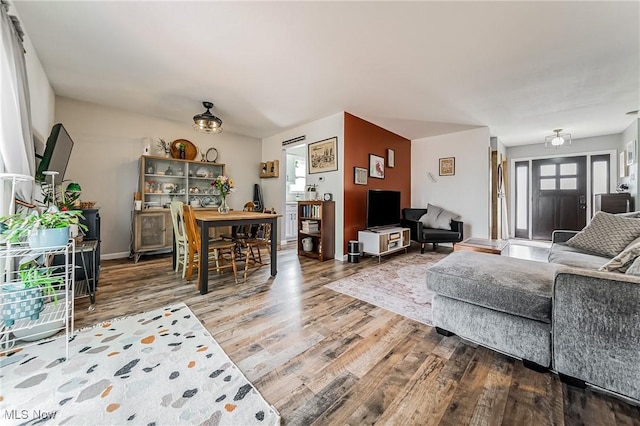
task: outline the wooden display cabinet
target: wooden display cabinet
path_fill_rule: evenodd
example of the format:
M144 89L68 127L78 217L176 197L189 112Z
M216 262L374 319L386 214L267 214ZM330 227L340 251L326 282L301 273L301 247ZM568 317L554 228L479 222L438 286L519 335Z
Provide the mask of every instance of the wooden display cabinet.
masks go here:
M279 160L272 160L274 161L261 162L260 167L259 174L260 178L279 178Z
M298 255L314 258L323 261L329 260L334 258L335 250L335 201L299 201L297 206L298 218ZM307 221L317 222L317 232L313 231L305 230L303 224ZM311 238L312 244L311 250L305 251L303 248L303 240L306 238Z

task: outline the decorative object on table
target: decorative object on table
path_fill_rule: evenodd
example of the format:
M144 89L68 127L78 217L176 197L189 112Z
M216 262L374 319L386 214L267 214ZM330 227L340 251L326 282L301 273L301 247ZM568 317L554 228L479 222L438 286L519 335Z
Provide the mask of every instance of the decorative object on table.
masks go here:
M170 149L171 157L178 159L195 160L197 156L198 152L198 148L194 144L188 140L184 139L178 139L173 141L170 145Z
M636 160L636 140L634 140L627 143L626 148L627 155L626 156L626 163L628 166L633 164Z
M629 185L625 183L619 183L618 185L617 183L616 191L619 193L623 193L628 192L629 188Z
M425 282L426 270L433 265L447 256L447 252L430 252L423 254L409 254L338 280L324 286L330 289L342 293L422 323L432 325L432 303L433 293L427 289Z
M226 202L226 198L231 192L235 191L233 179L226 176L218 176L215 180L211 182L211 186L219 189L221 198L220 203L218 210L221 214L227 214L230 210Z
M367 185L368 178L367 173L368 172L366 168L356 167L354 167L354 184L359 185Z
M171 148L169 143L163 139L159 139L158 143L157 141L157 146L164 155L166 157L171 157Z
M317 198L317 184L307 184L306 189L306 200L311 201L315 201Z
M337 145L337 136L310 144L308 146L308 173L311 174L334 171L338 170Z
M217 160L219 155L217 149L213 147L207 150L206 155L206 161L215 163ZM203 160L201 161L204 161L204 156L203 154Z
M71 210L75 207L79 200L82 192L80 185L76 182L70 182L65 185L64 182L57 186L53 181L51 184L45 183L41 183L41 190L44 197L43 203L48 206L53 204L61 210Z
M280 425L280 415L261 395L228 356L184 302L152 311L103 323L79 332L69 344L69 358L65 363L65 337L50 339L44 344L30 346L5 358L7 368L3 368L3 406L21 413L25 409L31 414L35 406L42 413L55 413L55 424L212 424L235 425ZM30 364L47 366L46 374L41 374L43 369L25 368L27 359ZM87 368L72 368L73 364ZM104 350L85 350L89 347ZM86 385L72 386L89 381Z
M202 103L206 110L204 113L198 114L193 117L194 122L193 127L195 130L206 133L220 133L223 131L222 126L222 120L216 116L212 114L210 110L214 107L213 103L206 101Z
M439 176L451 176L455 175L455 157L448 157L444 158L439 158Z
M325 201L332 201L333 199L333 195L330 193L324 193L322 198L324 202Z
M391 168L394 168L395 164L395 153L393 149L387 149L387 166Z
M384 158L373 154L369 154L369 176L375 178L384 179L385 169L384 171L385 165Z

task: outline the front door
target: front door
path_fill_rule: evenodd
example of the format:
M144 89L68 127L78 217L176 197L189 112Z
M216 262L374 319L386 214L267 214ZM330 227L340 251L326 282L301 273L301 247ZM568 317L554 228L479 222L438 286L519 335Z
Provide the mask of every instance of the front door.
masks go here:
M554 158L532 161L532 239L551 240L551 234L555 229L574 230L580 230L586 226L586 192L587 188L586 169L586 155L576 157Z

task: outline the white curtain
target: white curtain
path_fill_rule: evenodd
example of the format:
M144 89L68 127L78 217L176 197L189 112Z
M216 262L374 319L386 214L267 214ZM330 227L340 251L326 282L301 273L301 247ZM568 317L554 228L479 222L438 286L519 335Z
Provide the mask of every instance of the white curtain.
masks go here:
M23 35L16 18L8 14L9 4L3 0L0 3L1 48L0 53L0 117L0 172L33 176L35 175L35 155L31 127L31 120L29 100L29 93L22 40ZM30 182L23 182L16 185L16 198L31 204L34 184ZM4 191L0 208L0 215L8 214L9 199L8 181L3 183Z

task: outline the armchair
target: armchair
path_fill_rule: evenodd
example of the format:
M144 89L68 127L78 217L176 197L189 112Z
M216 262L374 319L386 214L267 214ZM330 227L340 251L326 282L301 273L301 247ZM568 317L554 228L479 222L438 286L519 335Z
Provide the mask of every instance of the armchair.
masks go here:
M419 219L427 212L427 208L404 208L402 212L401 226L410 229L411 240L421 244L421 253L424 253L426 243L432 243L435 251L438 243L454 243L463 241L463 221L451 220L449 230L442 229L426 228Z

